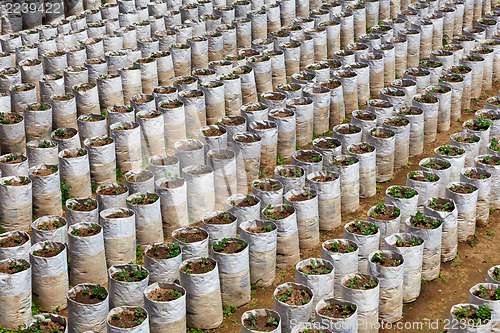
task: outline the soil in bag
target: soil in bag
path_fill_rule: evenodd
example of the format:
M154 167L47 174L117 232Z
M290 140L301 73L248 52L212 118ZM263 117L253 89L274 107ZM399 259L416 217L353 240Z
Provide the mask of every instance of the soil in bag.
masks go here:
M19 263L18 263L14 261L8 262L4 264L0 265L0 273L10 274L14 274L28 269L30 266L28 262L20 258Z
M51 221L45 222L37 226L36 229L46 231L50 231L58 229L64 226L65 225L62 221L58 220L53 220L55 221Z
M215 267L215 265L210 259L206 258L201 258L203 259L194 262L188 261L182 268L183 271L189 274L203 274L212 271Z
M98 190L98 193L102 195L117 195L122 194L126 192L126 189L122 187L117 186L115 187L103 187Z
M161 247L155 244L146 252L147 256L157 259L166 259L175 257L179 255L180 255L181 251L180 246L177 244L170 244L166 246L161 246Z
M28 332L47 333L62 333L65 331L65 327L63 324L50 320L42 321L41 319L37 319L37 321L30 326L26 331Z
M356 275L352 278L347 281L346 281L345 285L350 288L353 289L357 289L361 290L372 289L376 287L377 286L377 282L366 277Z
M358 146L353 147L348 150L352 153L358 154L362 154L370 152L373 152L375 149L375 147L366 143L362 143Z
M27 236L21 235L12 235L0 241L0 247L4 248L21 246L21 245L25 244L28 240Z
M276 319L268 315L251 315L244 320L243 324L247 329L259 332L268 332L276 330L278 326Z
M212 245L214 250L215 251L219 253L229 254L233 254L241 252L246 248L247 244L247 242L240 243L235 241L232 241L228 239L223 239L220 241L216 242Z
M187 151L193 151L201 149L195 143L191 143L183 142L183 143L179 145L178 149L180 150Z
M386 257L383 253L377 253L375 254L374 254L371 261L376 264L386 267L396 267L402 264L402 260L390 258Z
M124 218L129 217L133 215L133 212L131 211L119 211L106 216L106 218L110 219L113 218Z
M335 174L330 174L326 175L322 175L316 176L310 179L313 181L318 182L328 182L333 181L339 178L334 175Z
M4 180L4 184L8 186L21 186L29 184L29 179L26 177L22 176L21 175L20 180Z
M233 199L231 202L232 205L238 207L249 207L253 206L257 204L257 201L255 200L250 196L246 196L243 200L238 201L240 202L235 202Z
M91 211L97 208L97 203L90 199L83 202L71 203L68 206L68 208L74 211Z
M157 201L158 200L158 196L154 194L152 194L149 196L147 196L143 194L131 200L127 200L129 203L137 205L144 205L151 204Z
M174 289L173 289L157 288L159 289L154 290L147 295L148 298L155 301L160 302L166 302L174 300L179 298L183 295L178 291Z
M84 289L77 292L71 295L70 298L74 301L78 303L85 304L96 304L101 302L105 300L107 296L107 293L105 288L99 285L97 285L91 289Z
M278 292L275 296L277 300L287 304L292 305L299 306L307 304L311 301L312 297L307 290L303 289L287 288L289 289L284 289Z
M192 243L201 241L205 239L206 239L206 235L200 230L197 230L193 231L187 231L177 234L175 238L180 241L184 243Z
M139 325L147 318L147 314L145 310L138 306L135 310L127 310L129 309L124 310L118 314L113 314L109 320L109 324L116 327L125 328L129 328L134 327Z
M40 257L44 257L46 258L53 257L57 255L62 252L62 249L58 248L54 248L49 247L34 251L33 250L33 255Z
M222 212L215 216L210 218L204 219L204 222L208 224L229 224L235 221L235 218L233 218L228 214L224 212Z
M47 176L52 174L56 172L57 172L58 168L55 164L52 168L48 169L42 169L36 170L36 171L32 173L37 176Z
M112 278L117 281L130 282L136 282L144 280L148 275L148 272L145 270L136 269L138 270L125 271L117 272L112 275Z
M21 155L15 154L10 154L2 161L1 162L1 163L6 164L15 164L20 163L27 160L27 157Z
M314 198L314 195L308 192L306 192L307 190L302 193L295 195L293 195L287 200L292 201L304 201L309 200Z
M96 224L94 224L89 227L85 227L77 229L72 230L71 233L74 236L83 237L87 237L97 235L100 231L101 230L99 226Z
M333 242L335 243L330 244L330 246L327 250L334 253L350 253L356 251L356 248L348 244L342 244L338 242Z
M245 229L249 232L254 233L264 233L271 232L274 230L272 226L271 225L265 226L249 228Z
M89 144L90 147L99 147L112 143L112 142L111 138L102 138L104 139L91 140L91 142Z
M319 263L317 263L311 262L311 263L301 268L299 268L299 271L305 274L310 275L322 275L331 273L331 270L325 266Z
M253 183L253 186L262 191L267 191L265 192L272 191L276 191L281 189L280 185L276 183L277 184L272 184L265 182L261 182L257 181Z
M356 307L355 305L351 305L331 304L333 305L328 305L322 308L318 311L319 314L325 316L332 318L347 318L351 316L356 311ZM310 330L306 332L313 332Z

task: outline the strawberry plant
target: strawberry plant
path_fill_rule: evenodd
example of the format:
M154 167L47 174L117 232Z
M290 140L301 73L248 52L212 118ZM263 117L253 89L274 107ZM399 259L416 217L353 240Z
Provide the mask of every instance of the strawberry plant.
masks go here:
M347 281L347 287L352 289L356 289L363 290L371 289L377 286L377 282L373 280L365 278L361 278L359 275L355 275L355 276Z
M397 218L400 214L400 210L399 208L395 208L391 210L388 210L384 202L380 202L380 203L376 205L374 209L370 212L370 216L375 218L378 214L384 215L388 215L392 218Z
M397 239L396 244L395 242L396 247L412 247L421 245L423 242L423 240L416 237L413 237L409 240L407 240Z
M333 242L328 249L330 252L341 253L350 253L356 251L356 248L350 245L343 246L338 242Z
M347 228L349 232L356 233L363 235L373 235L377 233L379 229L378 225L357 220L356 220Z
M424 215L420 212L415 213L417 214L411 216L410 223L412 226L420 228L431 229L436 229L440 227L443 222L442 220L431 219L431 218Z
M496 138L492 138L489 147L491 150L498 151L500 152L500 146L499 142Z
M465 153L465 150L464 150L460 148L448 145L442 145L444 146L440 146L437 151L439 153L438 154L446 156L456 156L461 155Z
M428 205L428 207L434 210L441 211L453 211L454 207L454 205L453 201L447 201L443 203L438 202L434 197Z
M408 187L398 186L394 186L389 188L389 195L395 198L404 198L408 199L413 197L418 194L416 190L413 189Z
M394 259L390 260L390 258L388 258L381 252L377 252L372 256L371 261L379 265L390 267L396 267L402 264L402 261L398 259Z
M482 285L479 285L479 291L478 289L475 293L475 295L483 299L488 300L500 300L500 288L498 288L494 290L489 290Z

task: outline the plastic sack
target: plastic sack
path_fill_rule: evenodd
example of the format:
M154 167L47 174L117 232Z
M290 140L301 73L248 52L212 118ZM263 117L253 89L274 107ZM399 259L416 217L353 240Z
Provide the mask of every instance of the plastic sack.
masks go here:
M276 265L277 239L277 225L273 222L255 219L240 223L240 232L241 238L247 242L249 246L250 280L251 283L261 286L269 286L275 281Z
M100 223L103 229L104 246L106 250L106 262L109 267L120 264L134 263L136 260L136 240L135 217L135 213L131 210L127 208L110 208L100 212Z
M354 273L349 274L345 275L341 281L341 299L357 305L358 321L360 325L358 323L358 332L363 333L374 333L378 332L379 298L380 292L379 280L374 276L366 274ZM351 288L346 285L348 281L355 277L367 278L378 283L374 288L364 290Z
M167 331L174 333L183 333L186 329L186 290L178 284L166 282L155 282L144 290L144 296L145 308L148 313L150 329L151 333L159 333ZM172 289L182 294L179 298L167 302L153 300L155 299L150 298L149 294L160 288L165 289Z
M380 291L379 300L379 317L381 321L393 323L401 319L403 310L403 290L404 264L403 255L397 252L389 251L381 251L370 254L369 259L369 266L370 274L377 277L379 281L379 287ZM392 267L385 267L373 262L373 257L377 254L382 254L387 258L400 261L399 265Z
M45 241L34 244L31 249L30 260L32 267L32 279L33 301L36 306L46 311L50 311L56 308L65 309L67 305L66 293L68 289L69 281L67 265L68 257L66 245L61 243ZM47 257L38 255L39 251L46 249L54 249L60 251L55 255Z
M273 309L280 314L282 327L282 332L286 333L290 333L293 328L299 324L307 322L311 320L312 314L314 308L313 306L314 298L312 289L302 284L290 282L286 282L276 287L273 300ZM291 289L306 290L312 298L307 304L294 306L295 305L289 305L277 299L277 293L285 289Z
M149 282L149 274L140 281L125 281L127 280L120 281L112 276L118 273L123 272L141 271L141 273L145 271L148 273L146 269L140 265L128 264L122 264L120 265L114 265L108 269L108 291L110 308L125 306L144 306L144 300L143 293Z
M404 259L403 293L403 302L408 303L417 299L420 294L421 286L422 263L424 247L424 241L422 238L406 233L398 233L385 238L386 249L400 253ZM409 242L412 246L399 246L398 241ZM415 237L417 241L414 245L412 241Z
M15 330L21 325L26 324L31 317L32 291L31 283L32 273L31 265L23 259L18 259L10 258L8 259L0 260L0 265L8 264L12 265L14 263L17 265L28 265L24 269L16 273L10 274L4 273L0 273L0 282L3 287L0 292L0 305L1 312L0 321L0 325L6 329L11 330Z
M423 211L424 215L427 215L443 221L442 228L441 260L444 262L454 260L457 254L458 242L458 225L457 221L458 213L455 203L453 199L445 198L444 196L437 198L430 198L425 202ZM443 210L439 210L436 208L431 208L430 205L436 203L442 205L452 205L452 211Z
M107 285L107 272L104 242L102 228L96 223L83 222L74 224L68 227L68 244L70 264L69 267L70 279L71 285L76 285L80 283L89 282L103 285ZM99 230L97 234L89 236L79 236L79 230L85 228L95 228Z
M68 291L68 332L74 333L92 331L104 333L106 330L107 317L109 310L109 299L107 291L105 290L106 294L106 298L98 303L92 304L88 304L80 303L72 299L72 295L87 290L91 290L98 285L87 283L83 283L77 285Z
M189 274L180 268L180 279L181 285L186 289L186 321L188 327L202 329L210 329L219 326L223 320L221 292L219 278L219 274L217 262L212 259L208 259L215 265L214 269L208 272L200 274ZM201 260L201 257L189 259L192 261ZM181 268L187 264L187 261L183 261Z

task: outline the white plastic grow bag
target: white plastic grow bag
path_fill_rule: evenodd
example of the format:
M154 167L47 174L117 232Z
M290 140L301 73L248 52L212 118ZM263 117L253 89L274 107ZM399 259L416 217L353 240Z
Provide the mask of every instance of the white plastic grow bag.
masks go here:
M69 226L77 223L84 222L99 223L99 211L98 207L97 200L87 197L89 198L71 198L66 201L65 215ZM74 208L78 204L84 204L86 203L95 205L95 208L88 211L75 210Z
M397 252L403 256L404 260L403 292L403 302L408 303L417 299L420 294L421 286L421 281L422 265L424 246L424 240L421 238L408 233L398 233L385 238L386 248L389 250ZM397 243L398 240L409 242L416 237L421 244L420 245L416 244L408 247L404 246L398 246Z
M23 259L29 262L29 256L31 248L31 240L30 236L27 232L15 231L10 231L4 233L0 235L0 242L6 241L5 240L10 237L15 236L25 239L25 243L17 246L9 247L0 247L0 260L8 259L12 258Z
M32 281L33 301L36 306L47 311L57 308L65 309L67 304L66 294L68 289L69 281L67 262L68 260L67 248L65 244L48 241L33 244L31 249L30 258L32 273ZM45 257L36 255L37 251L48 248L60 250L59 254L49 257Z
M163 238L162 218L159 195L149 192L137 192L127 197L127 207L135 212L137 245L141 251L144 251L148 245L163 242L164 236ZM145 204L140 202L146 198L154 200L154 202Z
M472 184L457 182L451 182L446 189L446 197L452 199L454 202L458 213L457 220L457 225L458 241L462 242L467 241L474 237L476 226L476 209L478 194L478 188ZM464 193L456 193L450 189L456 186L461 186L472 190L472 192Z
M57 242L67 244L68 240L68 224L65 218L58 216L42 216L34 221L31 226L31 232L33 240L33 243L44 242L44 241ZM49 228L44 224L48 223L54 226L61 225L54 229L53 227Z
M32 183L28 177L9 176L0 179L0 195L2 198L2 205L0 205L1 228L5 231L29 231L32 218ZM28 180L27 184L18 186L13 186L9 185L12 181L21 182L24 180Z
M256 219L240 223L240 230L241 238L247 242L249 247L250 277L250 282L262 286L269 286L274 282L276 269L277 234L277 225L273 222L263 221ZM253 232L254 229L270 227L271 227L272 231L261 232Z
M333 264L328 260L316 258L310 258L300 261L295 267L295 282L309 287L313 292L314 296L313 305L316 306L320 300L334 296L334 276L335 270ZM322 265L331 272L328 273L308 274L301 271L302 268L308 265Z
M379 295L379 319L385 322L393 323L401 319L403 310L403 291L404 267L404 262L403 255L394 251L381 251L370 254L369 259L369 266L370 274L378 278L380 294ZM385 267L376 263L372 262L374 255L378 253L382 253L387 258L400 261L399 265L395 267Z
M373 252L379 250L380 234L379 229L375 234L367 235L352 233L346 229L352 224L356 222L354 221L346 224L344 227L343 237L347 240L350 240L356 243L358 247L358 271L365 274L369 272L368 261L368 256ZM362 221L360 222L367 223Z
M355 273L351 273L344 276L341 281L341 299L351 303L356 304L358 317L358 332L369 333L373 333L378 332L378 320L379 310L378 312L379 302L380 288L378 279L371 275ZM371 289L363 290L350 288L345 285L349 279L356 277L355 276L365 277L377 283L377 286Z
M77 302L71 299L71 296L78 292L93 289L97 285L88 283L83 283L77 285L68 291L68 332L73 333L92 331L99 332L106 332L106 327L107 317L109 310L109 298L106 290L106 299L94 304L86 304Z
M442 235L441 258L443 262L452 260L457 256L458 240L458 226L457 222L458 212L455 203L453 199L445 198L444 196L439 198L429 198L424 204L424 208L423 210L424 214L443 221L442 228ZM428 207L434 201L440 204L452 203L453 209L451 212L447 211L442 211Z
M178 284L167 282L155 282L144 290L144 296L145 308L148 313L150 329L151 333L158 333L167 331L174 333L183 333L186 329L186 290ZM149 298L148 295L159 288L168 289L172 289L182 294L179 298L166 302L157 301Z
M356 305L352 303L330 297L321 300L316 304L315 313L316 319L315 323L307 323L297 326L291 333L295 333L299 332L303 333L308 331L302 329L317 329L324 333L339 331L347 333L354 333L358 332L358 309ZM318 312L323 308L333 305L350 306L355 306L355 312L346 318L336 318L322 315Z
M103 285L107 285L107 272L104 243L102 228L98 226L99 230L98 234L91 236L83 237L71 234L73 230L92 227L95 223L85 222L81 222L69 226L68 231L68 244L70 264L69 266L70 272L70 280L72 285L88 282L95 283Z
M201 274L189 274L180 269L180 279L181 285L186 289L186 316L187 326L192 328L207 329L214 328L220 325L223 320L221 293L218 268L216 260L210 259L215 265L214 269L209 272ZM192 261L202 259L198 257L190 259ZM183 261L181 267L187 264L187 261Z
M250 300L250 284L249 247L244 241L234 238L227 238L230 240L239 243L244 249L236 253L226 253L218 252L211 248L210 251L211 256L215 261L216 259L219 272L220 284L222 299L222 304L225 306L235 305L239 307L249 302Z
M314 297L313 290L302 284L290 282L286 282L278 286L274 291L273 306L274 311L278 312L281 318L282 332L286 333L290 333L293 328L298 325L310 321L313 313L314 305L313 307ZM306 305L289 305L278 300L276 295L279 291L290 288L302 290L306 290L312 298Z
M31 311L32 297L32 289L31 285L32 271L31 267L27 261L20 262L24 259L15 259L12 258L8 259L0 260L0 264L14 263L19 265L25 263L28 265L27 269L12 274L0 273L0 282L2 286L0 293L0 325L6 329L11 330L16 330L21 325L26 324L32 315Z
M148 246L144 251L144 267L148 270L149 274L149 283L152 284L158 282L172 283L179 279L179 268L182 262L182 250L178 244L168 243L157 243ZM179 254L175 256L168 258L156 258L150 255L149 251L152 251L154 256L155 249L164 247L168 248L172 248L174 246L179 246Z
M104 245L106 250L106 262L108 267L119 264L134 263L136 260L136 239L135 218L135 214L133 211L126 208L110 208L100 212L100 223L103 228ZM115 217L108 217L120 213L127 213L131 214L130 216L114 218Z
M300 259L299 241L296 212L292 206L287 206L279 204L281 205L272 206L263 210L262 215L265 220L274 222L277 227L277 258L276 256L277 267L284 267L290 265L295 265ZM265 212L270 210L275 210L279 211L286 210L292 213L288 216L279 220L271 218Z
M441 259L442 230L442 223L438 228L432 229L424 229L412 226L411 223L412 218L411 217L406 220L406 232L423 239L424 241L424 246L422 266L422 279L430 281L435 279L439 276ZM430 218L436 220L438 219L432 218Z
M115 273L137 271L148 271L140 265L128 264L122 264L120 265L113 265L108 270L108 291L110 308L114 308L124 306L144 306L144 300L143 293L149 282L149 275L139 281L120 281L112 277Z
M322 258L331 262L334 267L334 289L333 296L339 300L341 297L341 291L340 282L344 276L350 273L356 273L358 270L358 245L354 241L346 239L334 239L325 241L322 245ZM342 253L338 252L333 252L328 249L335 243L339 243L340 247L345 245L350 246L354 249L352 252L346 252Z
M461 182L468 183L474 186L478 189L478 195L476 207L476 221L477 225L484 226L488 224L490 203L491 181L491 175L487 171L476 168L465 168L461 170L460 180ZM465 175L471 171L479 174L480 179L469 177Z
M341 204L340 181L340 176L334 173L330 173L326 171L320 171L318 172L314 172L308 175L306 181L307 186L315 190L318 196L319 229L322 230L331 230L341 225ZM332 177L333 179L325 181L318 181L314 179L317 177Z
M294 207L296 212L299 237L299 243L301 248L311 248L319 244L319 222L318 199L318 194L314 189L292 189L284 194L285 203ZM309 198L305 200L290 200L296 195L304 195Z

